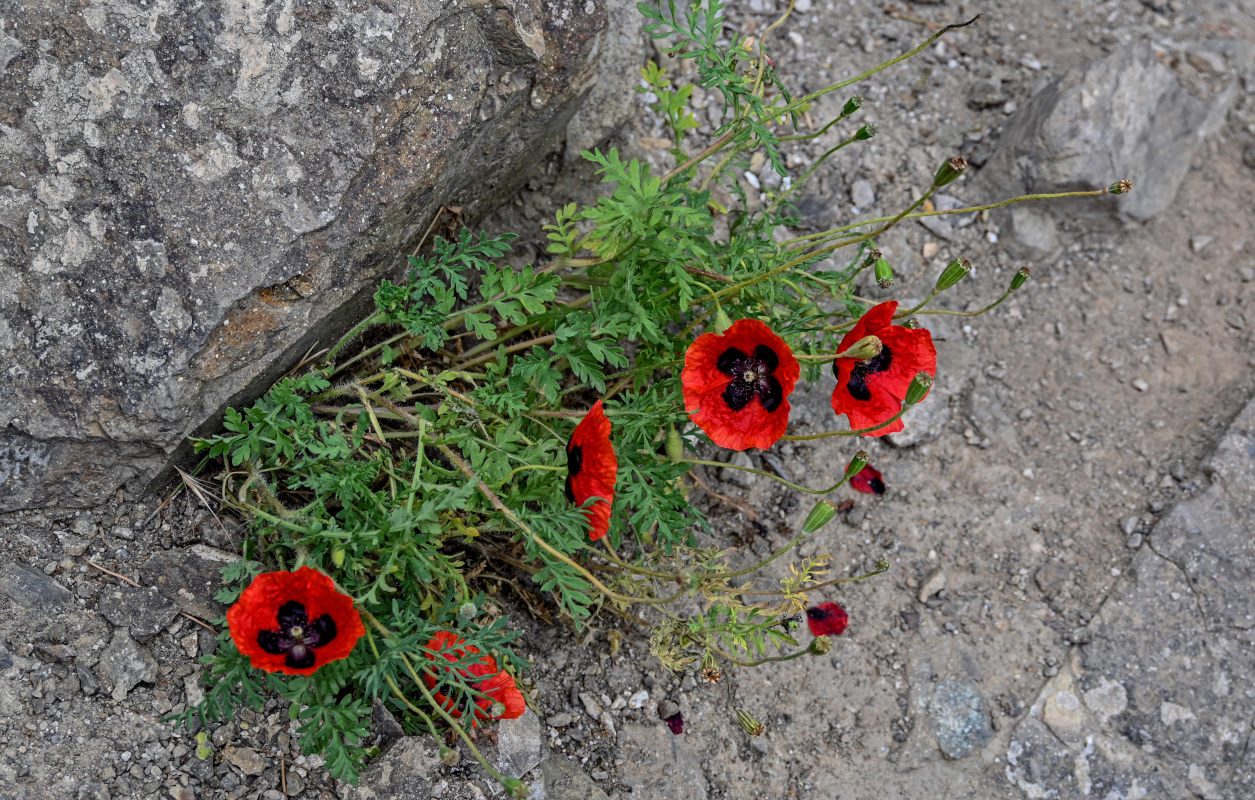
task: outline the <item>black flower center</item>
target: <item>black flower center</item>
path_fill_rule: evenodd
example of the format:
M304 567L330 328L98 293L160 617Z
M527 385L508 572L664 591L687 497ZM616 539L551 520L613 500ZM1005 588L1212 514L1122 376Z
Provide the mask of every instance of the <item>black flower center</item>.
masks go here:
M889 369L892 363L892 354L890 348L882 343L882 349L878 355L860 362L852 369L847 386L849 394L857 400L866 401L871 399L871 392L867 385L868 378L873 375ZM833 365L834 375L836 372L836 361Z
M575 499L572 488L572 479L578 475L582 470L582 446L573 444L568 446L567 452L568 458L568 475L565 482L565 494L569 502L575 503Z
M277 616L278 630L262 630L257 635L258 645L266 652L273 655L285 654L285 665L291 668L302 669L312 667L315 662L314 649L326 645L335 639L337 632L334 620L329 614L323 614L310 625L304 605L295 601L287 601L279 608Z
M716 364L717 370L732 378L721 396L731 410L738 411L746 407L755 397L759 399L764 409L771 412L777 409L783 400L783 388L773 374L779 365L778 355L767 345L757 345L752 356L734 347L726 350L718 357Z

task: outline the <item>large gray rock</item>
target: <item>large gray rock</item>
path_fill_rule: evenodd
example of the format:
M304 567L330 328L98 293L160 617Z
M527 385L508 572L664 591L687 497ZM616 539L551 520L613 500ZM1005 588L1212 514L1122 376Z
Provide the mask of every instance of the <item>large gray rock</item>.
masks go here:
M1160 63L1150 45L1140 44L1120 48L1110 56L1067 71L1032 97L1002 133L995 155L980 173L985 192L1002 198L1028 192L1049 192L1095 188L1126 178L1133 180L1135 190L1115 200L1120 213L1144 221L1170 206L1200 143L1220 126L1235 95L1233 84L1215 99L1200 99L1189 93L1169 68ZM1033 233L1042 238L1039 223Z
M183 3L102 1L66 7L35 3L15 5L0 40L0 355L0 511L50 504L85 505L99 501L130 479L150 479L195 426L258 392L308 350L323 346L362 312L378 279L401 262L442 205L458 205L470 220L506 197L550 147L558 144L579 99L595 81L597 39L606 29L606 0L427 0L363 3L335 0Z

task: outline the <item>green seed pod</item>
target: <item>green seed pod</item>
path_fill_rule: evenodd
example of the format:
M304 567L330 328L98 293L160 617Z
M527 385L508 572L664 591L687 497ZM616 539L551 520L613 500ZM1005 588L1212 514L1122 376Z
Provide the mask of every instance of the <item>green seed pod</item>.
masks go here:
M856 112L861 108L862 102L861 96L855 95L846 101L842 109L842 116L848 116Z
M822 499L815 504L803 523L802 530L804 534L814 533L828 523L835 515L837 511L836 505L827 499Z
M752 736L761 736L765 731L765 725L751 714L743 709L737 707L736 712L738 722L746 733Z
M1010 290L1013 291L1017 290L1022 287L1030 275L1030 271L1028 267L1020 267L1012 278L1010 285Z
M441 746L438 752L438 756L441 763L447 766L456 766L460 761L460 752L453 748L446 746Z
M972 263L964 257L959 257L950 261L937 280L935 288L937 292L945 291L956 284L972 270Z
M832 647L832 642L830 636L817 636L813 639L809 648L810 652L815 655L824 655L830 652Z
M933 383L933 378L924 372L920 372L915 375L908 387L905 400L908 405L914 405L919 403L925 398Z
M344 563L346 555L346 551L342 546L333 548L331 556L334 566L338 568L342 567Z
M885 289L889 288L893 285L894 277L893 271L887 260L882 257L876 260L874 266L874 272L877 283L880 288Z
M721 306L716 310L713 326L714 333L722 334L728 330L734 323Z
M876 134L876 130L875 126L869 124L863 126L855 133L853 139L861 141L870 139Z
M1131 180L1127 179L1123 179L1110 185L1106 191L1110 194L1125 194L1131 191L1133 185Z
M956 156L945 161L940 167L935 175L933 182L934 188L941 188L951 183L959 177L967 167L967 162L965 158L961 156Z
M846 358L863 361L874 358L882 352L883 344L879 337L872 335L868 335L859 340L835 357Z

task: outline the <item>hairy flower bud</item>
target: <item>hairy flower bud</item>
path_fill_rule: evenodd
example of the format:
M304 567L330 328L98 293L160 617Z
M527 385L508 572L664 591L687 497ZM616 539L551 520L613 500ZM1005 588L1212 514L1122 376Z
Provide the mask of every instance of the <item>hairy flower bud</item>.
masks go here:
M679 462L683 456L683 441L677 429L672 424L667 433L665 443L665 451L670 461L674 464Z
M933 378L924 372L918 372L912 380L907 390L905 400L908 405L914 405L920 402L925 398L933 383Z
M969 260L963 257L959 257L950 261L937 280L935 288L937 292L947 290L956 284L971 271L973 265Z
M516 778L506 778L502 783L503 788L505 788L509 797L515 800L527 800L531 795L531 789L526 783Z
M858 450L847 466L845 473L847 479L851 478L861 472L866 465L870 455L864 450Z
M812 654L817 655L824 655L830 652L832 648L832 642L830 637L826 635L821 635L814 638L811 643L809 649Z
M856 112L861 108L862 102L861 96L855 95L846 101L842 109L842 116L848 116Z
M764 724L747 711L737 707L736 712L737 719L743 730L748 734L756 737L762 735L766 729Z
M472 602L466 602L459 606L457 614L460 621L465 623L474 619L478 612L476 605Z
M1131 180L1127 179L1123 179L1110 185L1106 191L1110 194L1125 194L1131 191L1133 184Z
M933 181L934 188L940 188L945 186L957 179L967 167L967 162L965 158L961 156L957 156L947 160L941 165L936 174Z
M457 749L447 746L441 746L438 752L438 756L441 763L447 766L456 766L460 761L460 753Z
M1020 267L1012 278L1010 285L1010 290L1013 291L1017 290L1022 287L1030 275L1030 269L1027 267Z
M861 141L870 139L876 135L876 129L874 125L867 124L858 129L854 135L853 139Z
M724 334L734 323L721 306L716 310L713 326L713 331L718 334Z
M847 358L862 361L874 358L883 351L883 343L876 335L868 335L859 340L845 350L837 354L834 358Z
M836 505L826 498L816 503L809 513L804 522L802 528L803 534L809 534L818 530L828 523L835 515L837 511Z
M894 279L894 275L891 267L887 260L881 257L874 262L874 272L877 283L880 288L885 289L892 287Z
M342 547L334 547L330 556L335 567L339 568L343 566L345 561L346 553L345 549Z

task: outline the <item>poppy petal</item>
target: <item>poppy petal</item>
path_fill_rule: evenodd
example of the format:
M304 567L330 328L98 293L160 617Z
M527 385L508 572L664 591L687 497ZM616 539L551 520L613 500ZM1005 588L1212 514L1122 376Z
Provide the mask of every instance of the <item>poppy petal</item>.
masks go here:
M806 610L809 629L814 636L829 636L842 634L848 626L848 615L842 607L831 601L821 603Z
M884 494L886 490L881 473L869 465L850 479L850 486L859 491L875 494Z
M605 536L608 531L617 475L617 459L610 439L611 425L604 412L602 401L598 400L575 429L567 446L568 462L567 493L571 502L581 506L591 498L600 498L585 512L589 522L589 538L593 541Z
M911 329L891 324L897 308L896 302L886 302L869 309L842 339L840 350L845 350L866 336L873 335L880 339L883 349L876 357L862 361L847 358L835 359L833 369L838 382L830 401L835 414L847 416L851 430L877 428L862 435L877 437L903 430L904 424L900 418L885 426L886 421L898 414L912 380L920 371L935 377L936 369L936 353L930 333L924 329Z

